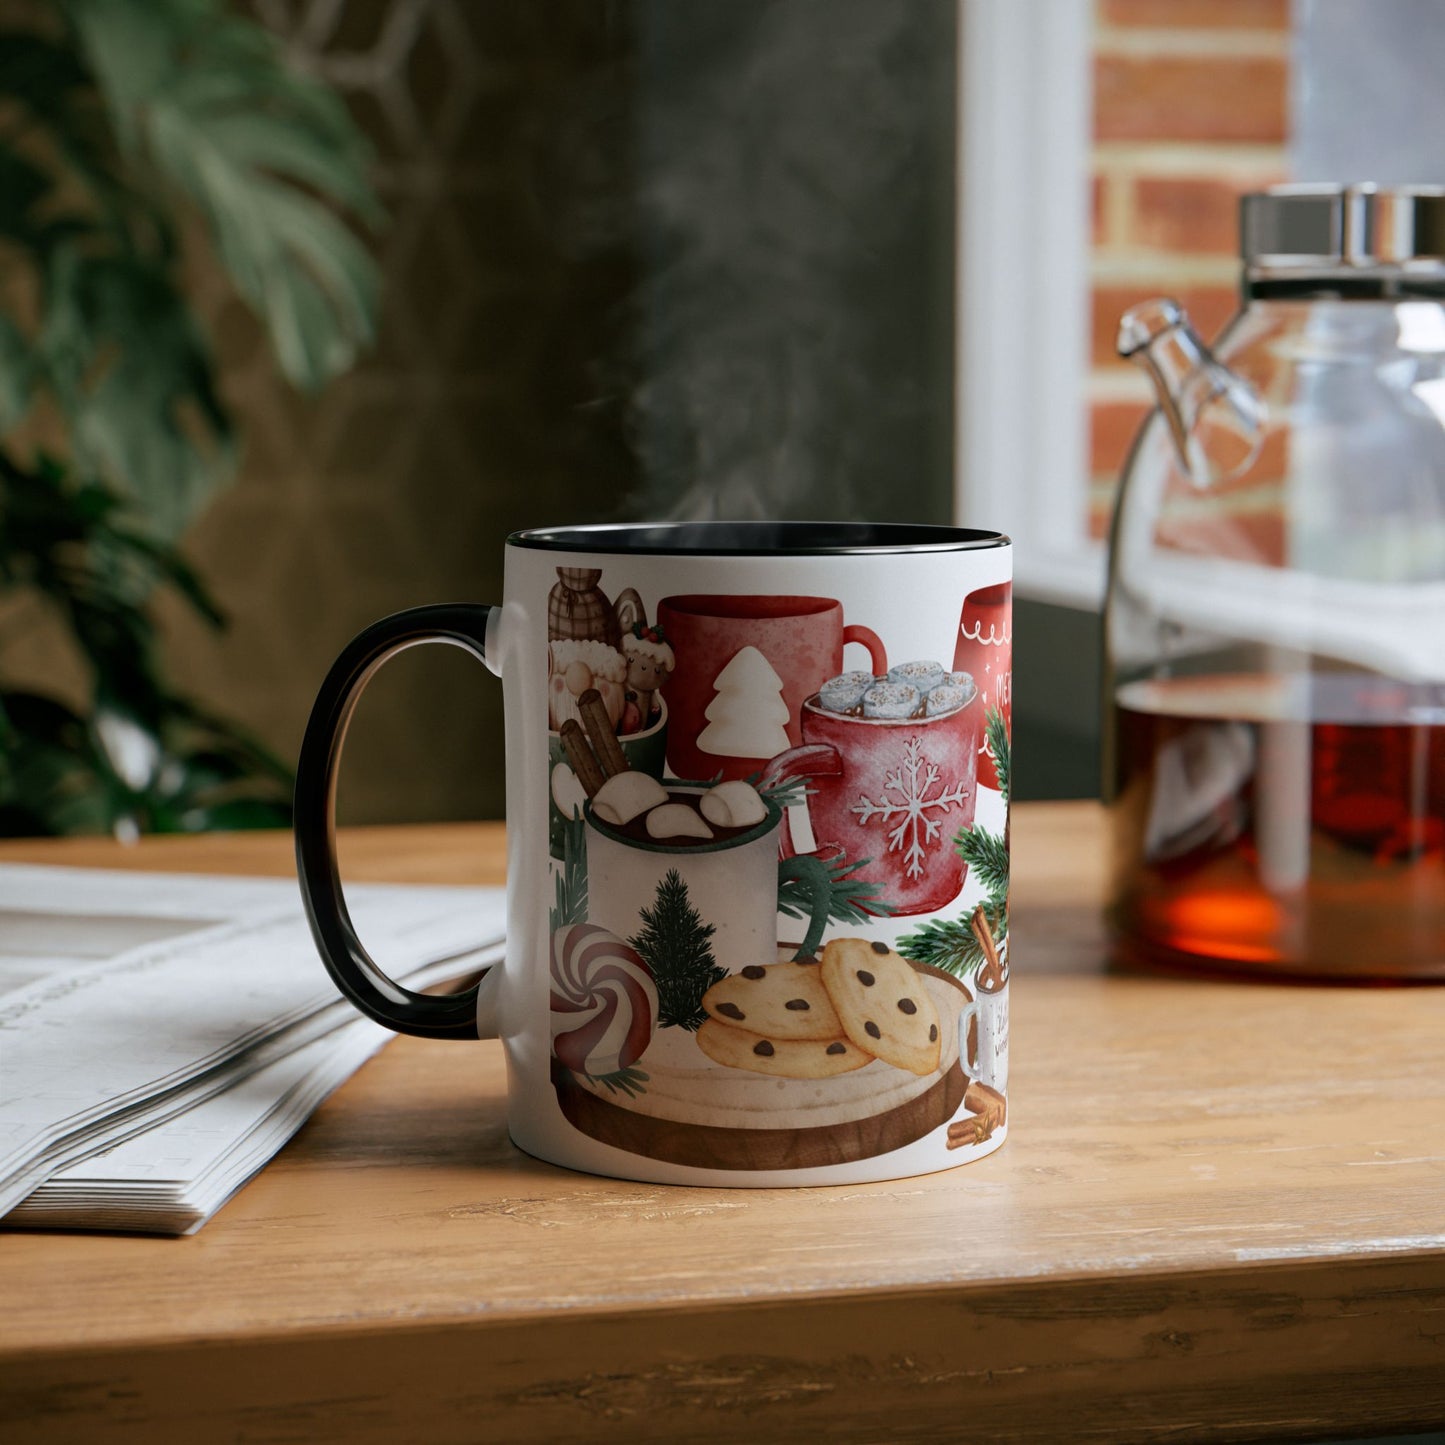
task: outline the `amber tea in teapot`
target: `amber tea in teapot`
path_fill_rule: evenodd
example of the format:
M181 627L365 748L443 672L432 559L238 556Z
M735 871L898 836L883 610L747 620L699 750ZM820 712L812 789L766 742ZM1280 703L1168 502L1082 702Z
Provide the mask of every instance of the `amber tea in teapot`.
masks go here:
M1117 864L1128 879L1118 903L1120 932L1157 957L1341 976L1368 975L1397 960L1438 958L1445 922L1445 697L1345 676L1291 718L1286 698L1261 694L1257 679L1221 677L1126 684L1114 697L1118 763L1116 810L1129 816L1118 832L1134 846Z

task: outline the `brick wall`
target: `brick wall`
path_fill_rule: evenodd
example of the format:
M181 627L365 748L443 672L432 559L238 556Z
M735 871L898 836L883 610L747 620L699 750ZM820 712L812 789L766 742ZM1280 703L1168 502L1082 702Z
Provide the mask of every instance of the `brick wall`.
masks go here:
M1150 407L1150 391L1142 374L1114 354L1118 317L1135 300L1171 293L1187 307L1201 333L1211 338L1235 310L1238 273L1236 208L1239 194L1286 180L1290 14L1288 0L1095 0L1095 94L1093 168L1092 331L1089 385L1091 446L1090 531L1096 538L1105 535L1119 471L1139 423Z

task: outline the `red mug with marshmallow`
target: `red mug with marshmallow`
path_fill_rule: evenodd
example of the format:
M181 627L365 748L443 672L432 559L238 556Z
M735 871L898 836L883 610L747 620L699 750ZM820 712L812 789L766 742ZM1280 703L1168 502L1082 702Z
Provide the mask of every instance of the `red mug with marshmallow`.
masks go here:
M659 603L658 618L676 653L676 667L662 688L672 720L667 752L668 767L678 778L744 778L759 772L773 756L802 742L802 704L830 677L843 671L845 645L855 643L866 649L871 673L887 673L885 645L870 627L844 623L843 603L832 598L802 595L685 594L666 597Z
M961 707L940 716L892 719L839 715L822 708L816 696L803 703L802 746L773 759L763 774L763 785L792 778L804 778L808 786L807 811L814 838L814 855L824 859L837 855L864 863L868 877L878 879L895 917L929 913L950 905L961 893L967 869L953 845L959 830L971 827L975 818L977 765L983 732L983 713L976 689ZM799 853L790 819L784 821L783 856Z

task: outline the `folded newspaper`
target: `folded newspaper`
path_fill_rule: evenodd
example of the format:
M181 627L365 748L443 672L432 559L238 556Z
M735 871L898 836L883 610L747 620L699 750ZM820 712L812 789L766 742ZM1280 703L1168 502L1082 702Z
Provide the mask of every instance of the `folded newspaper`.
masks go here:
M294 882L0 865L0 1226L122 1230L175 1234L193 1233L280 1149L324 1098L392 1036L341 1000L315 953ZM392 976L419 990L455 981L501 959L505 923L503 889L367 885L347 890L351 914L369 949Z

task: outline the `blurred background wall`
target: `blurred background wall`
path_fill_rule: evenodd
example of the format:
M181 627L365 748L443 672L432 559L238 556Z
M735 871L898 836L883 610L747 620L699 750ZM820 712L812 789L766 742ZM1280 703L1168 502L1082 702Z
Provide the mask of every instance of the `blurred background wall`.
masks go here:
M947 0L880 6L868 0L548 0L254 0L254 11L302 62L338 87L373 141L389 223L379 239L385 298L379 349L363 366L311 401L283 389L251 321L205 273L195 279L248 447L241 475L188 537L188 550L233 620L217 638L174 611L168 617L172 667L191 687L293 757L313 692L329 661L352 634L380 613L429 601L499 599L502 541L516 527L634 515L774 513L949 520L951 497L955 7ZM459 651L424 648L397 659L370 687L348 744L340 816L351 823L494 816L502 812L500 688Z
M363 364L312 398L290 390L252 317L204 259L191 263L188 286L214 343L245 449L240 475L183 539L189 555L232 619L219 637L173 600L162 609L166 666L177 683L293 759L311 698L328 661L359 627L388 610L446 598L486 600L500 594L501 540L517 527L637 516L786 515L949 521L953 508L959 3L945 0L235 0L276 35L290 59L334 87L370 139L388 219L373 241L384 281L380 343ZM1438 0L1087 0L1092 18L1091 337L1076 374L1089 412L1089 450L1076 479L1091 538L1106 537L1117 477L1150 400L1143 378L1113 354L1122 310L1150 294L1178 295L1206 336L1216 333L1236 306L1236 208L1240 193L1290 178L1443 181L1433 122L1445 36ZM498 688L462 654L430 648L402 656L372 684L348 748L341 815L350 822L499 815L503 789ZM1016 598L1017 796L1093 796L1098 788L1099 626L1093 607L1063 608ZM6 682L84 701L85 670L41 602L0 600ZM1029 397L1038 424L1075 398Z
M1381 184L1445 184L1445 145L1441 139L1445 100L1440 78L1445 68L1445 12L1431 0L1295 0L1296 72L1291 114L1293 171L1300 182L1367 178Z

